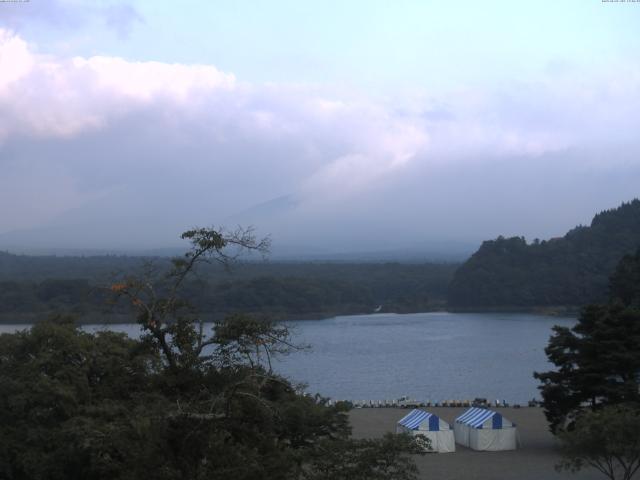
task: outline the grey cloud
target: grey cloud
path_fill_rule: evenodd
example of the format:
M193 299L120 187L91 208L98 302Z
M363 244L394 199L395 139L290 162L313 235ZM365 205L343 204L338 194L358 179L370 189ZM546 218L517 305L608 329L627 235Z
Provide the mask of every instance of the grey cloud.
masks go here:
M557 236L599 210L636 196L640 170L640 142L631 138L638 118L637 84L611 88L603 78L585 82L578 89L567 78L514 85L499 91L449 92L403 111L394 104L314 87L246 84L210 66L132 63L112 58L71 59L46 57L46 63L15 36L5 35L0 41L16 75L0 74L0 231L0 247L46 241L51 247L160 247L173 244L180 231L195 225L254 223L261 233L272 233L276 244L302 245L311 250L382 250L413 247L430 242L475 242L498 235ZM612 143L625 144L625 149L613 149Z

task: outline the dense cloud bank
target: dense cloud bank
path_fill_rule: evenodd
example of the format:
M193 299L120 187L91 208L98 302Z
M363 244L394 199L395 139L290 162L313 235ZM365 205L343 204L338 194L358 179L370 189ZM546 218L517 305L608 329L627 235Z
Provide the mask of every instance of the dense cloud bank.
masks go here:
M503 85L492 91L452 87L451 91L376 98L351 89L317 85L247 83L211 65L193 65L127 60L110 56L66 57L39 53L38 47L10 30L0 30L0 227L0 233L36 228L47 234L23 233L5 236L4 244L37 236L57 246L163 246L171 243L177 232L194 224L250 222L285 244L341 245L345 249L379 249L416 245L428 239L478 239L503 233L549 236L588 218L596 211L637 195L633 180L639 172L637 129L640 113L640 71L627 66L614 73L590 74L573 69L548 72L533 81Z

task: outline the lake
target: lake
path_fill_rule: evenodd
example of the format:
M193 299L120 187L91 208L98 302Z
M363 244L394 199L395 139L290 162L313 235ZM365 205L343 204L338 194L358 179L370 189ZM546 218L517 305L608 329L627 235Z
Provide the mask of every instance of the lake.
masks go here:
M293 329L295 342L310 344L313 348L308 352L300 352L280 358L273 367L291 380L308 384L308 391L337 399L364 400L390 400L405 395L418 400L437 402L450 399L470 399L484 397L491 400L500 399L512 403L523 403L534 397L539 398L537 383L532 376L533 371L543 371L550 368L544 352L553 325L573 326L575 319L528 314L456 313L436 312L404 315L386 314L343 316L323 320L286 322ZM108 327L135 336L139 331L139 326L133 324ZM26 326L0 325L0 332L13 331ZM105 327L93 325L85 328L93 331Z

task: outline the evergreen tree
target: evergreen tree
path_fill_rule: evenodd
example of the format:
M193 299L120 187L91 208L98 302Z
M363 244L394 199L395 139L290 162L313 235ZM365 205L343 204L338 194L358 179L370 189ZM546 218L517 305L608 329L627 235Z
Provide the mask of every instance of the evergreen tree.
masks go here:
M552 431L557 432L570 425L586 410L595 410L607 405L624 403L640 405L640 311L635 293L639 289L640 269L640 252L634 256L625 256L620 262L612 278L610 290L611 298L606 305L590 305L584 308L577 323L573 328L555 327L548 346L545 350L549 359L558 369L533 375L542 382L541 389L545 409Z
M483 243L477 252L457 270L449 287L448 303L455 308L500 307L580 306L593 302L606 303L609 280L622 256L635 252L640 245L640 200L635 199L616 208L595 215L590 226L579 226L570 231L563 237L528 244L523 237L506 238L502 237Z

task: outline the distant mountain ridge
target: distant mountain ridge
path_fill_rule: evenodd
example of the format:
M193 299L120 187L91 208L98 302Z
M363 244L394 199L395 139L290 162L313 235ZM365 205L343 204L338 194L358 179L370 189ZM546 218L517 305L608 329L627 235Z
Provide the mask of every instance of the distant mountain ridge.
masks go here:
M608 280L622 256L635 253L640 246L640 200L635 199L614 209L604 211L595 215L590 226L579 226L571 230L563 237L543 241L535 240L529 245L523 237L503 238L487 241L457 270L448 290L448 305L453 308L464 308L577 306L606 300L608 293Z

